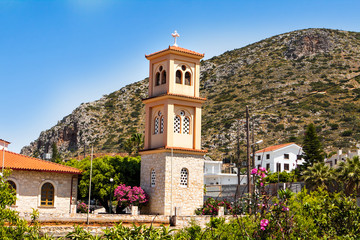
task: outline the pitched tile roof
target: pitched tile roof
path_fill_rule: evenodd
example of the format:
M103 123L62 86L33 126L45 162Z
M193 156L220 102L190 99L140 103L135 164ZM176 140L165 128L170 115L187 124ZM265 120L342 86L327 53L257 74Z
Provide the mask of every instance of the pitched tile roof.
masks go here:
M9 168L15 170L21 170L38 171L55 172L66 173L77 174L81 174L81 171L75 168L43 160L35 158L30 157L5 150L5 154L4 167ZM3 160L3 149L0 152L0 168L2 168Z
M185 53L198 56L199 57L204 57L204 54L199 53L194 51L179 47L175 46L169 46L168 48L148 55L145 55L146 58L152 57L153 56L164 52L173 50L173 51Z
M269 152L277 150L290 145L295 144L294 142L290 142L292 143L287 143L278 145L270 146L260 150L256 151L256 153Z
M0 138L0 142L4 142L8 144L9 144L11 143L5 140L1 139Z

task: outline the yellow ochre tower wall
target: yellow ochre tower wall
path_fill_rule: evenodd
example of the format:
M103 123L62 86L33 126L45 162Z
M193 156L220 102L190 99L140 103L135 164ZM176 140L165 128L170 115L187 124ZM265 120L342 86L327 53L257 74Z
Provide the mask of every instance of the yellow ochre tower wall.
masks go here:
M141 151L141 187L150 195L150 201L144 212L153 214L170 215L193 215L195 210L203 205L203 180L204 176L203 169L204 160L203 155L207 152L201 149L201 107L205 100L199 96L200 62L204 55L184 48L178 47L175 42L174 46L170 46L166 49L145 56L149 61L149 97L143 100L146 112L145 137L144 150Z

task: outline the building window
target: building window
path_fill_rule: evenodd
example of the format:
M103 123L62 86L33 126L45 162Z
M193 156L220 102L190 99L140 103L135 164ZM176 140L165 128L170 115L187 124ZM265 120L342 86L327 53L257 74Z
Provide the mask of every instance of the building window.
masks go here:
M158 72L156 73L155 82L155 86L161 85L160 84L160 73Z
M14 181L9 180L7 181L11 188L12 189L14 189L16 193L16 185Z
M183 133L185 134L189 134L190 132L190 119L189 117L185 117L184 120Z
M17 190L15 182L11 180L9 180L7 181L10 186L10 188L14 190L16 195L16 190ZM16 200L15 199L14 206L16 204Z
M157 71L155 75L155 86L158 86L162 84L166 84L166 72L163 67L164 66L160 66Z
M154 134L158 134L159 132L159 118L157 117L155 118L154 127Z
M281 172L281 163L277 163L276 166L276 170L277 172Z
M270 163L267 163L266 165L266 169L269 170L270 170Z
M288 172L289 168L289 164L284 164L284 170L287 170Z
M183 186L187 187L188 185L188 170L186 168L182 168L181 170L180 177L180 185Z
M289 159L289 154L284 154L284 159Z
M188 72L186 72L185 75L185 85L191 85L191 74Z
M182 72L179 70L177 70L176 73L176 82L177 84L181 84L182 83L181 80L182 76Z
M266 159L270 159L270 154L266 154Z
M54 204L54 186L50 183L45 183L41 188L41 206L53 206Z
M166 84L166 72L165 69L162 73L161 84Z
M160 133L163 133L164 131L164 118L162 115L160 122Z
M154 169L152 169L151 172L151 187L155 187L156 183L156 174Z
M261 156L259 156L261 155L257 156L257 160L260 161L261 160Z
M259 163L257 168L259 169L261 166Z
M175 116L174 121L174 133L180 133L181 123L180 117L179 116Z

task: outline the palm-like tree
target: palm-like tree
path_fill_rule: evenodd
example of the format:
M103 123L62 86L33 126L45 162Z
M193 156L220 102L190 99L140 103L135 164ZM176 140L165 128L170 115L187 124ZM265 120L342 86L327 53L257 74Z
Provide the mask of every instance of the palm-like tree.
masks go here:
M143 147L144 141L144 138L142 134L140 133L136 133L132 135L131 140L132 141L135 148L136 154L137 156L139 152Z
M329 166L325 165L322 161L321 163L314 163L313 166L309 167L305 170L303 172L303 179L308 189L313 190L317 189L318 187L322 187L327 190L329 185L333 179L333 173Z
M336 171L338 180L344 184L344 189L346 194L348 195L352 194L356 191L358 193L359 193L360 181L360 161L359 156L356 156L351 159L348 158L346 161L342 162L339 163L339 166Z

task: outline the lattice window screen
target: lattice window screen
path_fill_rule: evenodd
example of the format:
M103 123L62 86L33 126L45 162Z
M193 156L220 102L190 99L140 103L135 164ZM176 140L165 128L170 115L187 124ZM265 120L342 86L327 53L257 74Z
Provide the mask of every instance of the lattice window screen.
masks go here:
M180 133L181 125L181 121L179 116L175 116L174 121L174 133Z
M164 131L164 117L161 117L160 124L160 133L163 133Z
M185 134L189 134L190 132L190 119L187 117L185 117L184 120L183 133Z
M154 130L154 134L158 134L159 132L159 119L157 116L155 119Z
M154 169L152 169L151 174L151 187L155 187L156 183L156 174Z
M180 183L181 186L188 186L188 170L186 168L182 168L181 170Z

